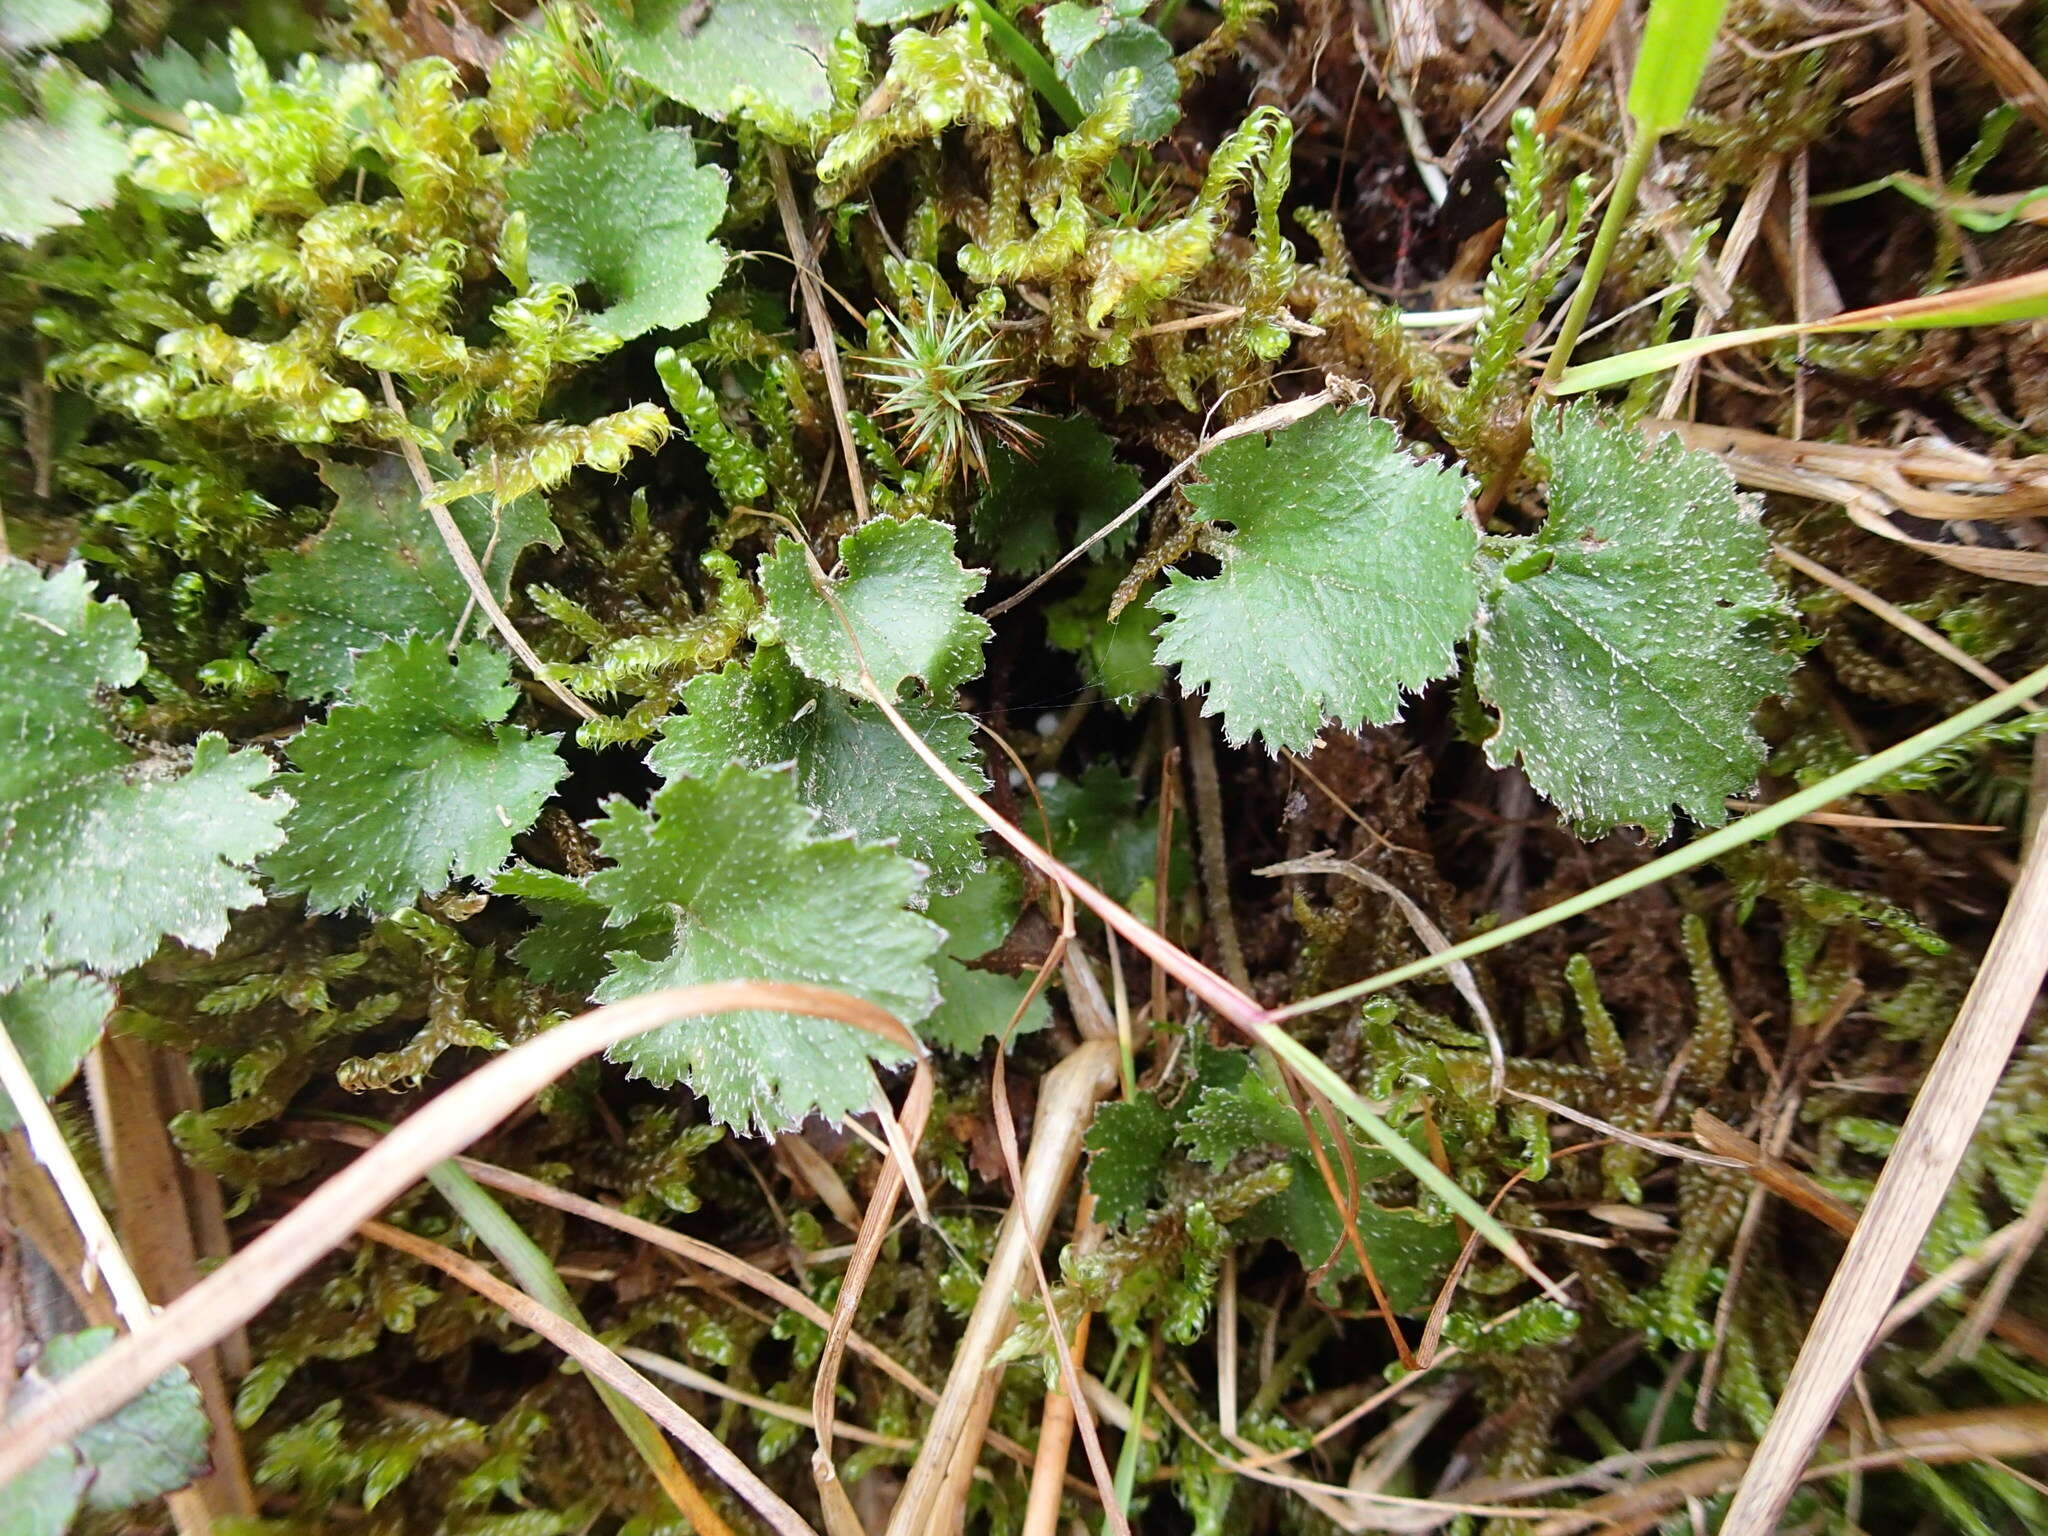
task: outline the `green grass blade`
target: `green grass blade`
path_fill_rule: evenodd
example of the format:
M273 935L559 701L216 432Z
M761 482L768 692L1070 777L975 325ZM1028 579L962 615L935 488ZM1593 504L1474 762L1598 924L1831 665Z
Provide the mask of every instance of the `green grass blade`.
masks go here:
M1348 1082L1318 1056L1274 1024L1260 1028L1257 1038L1285 1065L1323 1094L1351 1123L1390 1154L1427 1189L1438 1196L1458 1216L1525 1271L1532 1267L1524 1249L1512 1233L1460 1186L1434 1165L1411 1141L1375 1112Z
M1695 97L1726 7L1726 0L1652 0L1644 25L1642 40L1626 103L1640 133L1654 137L1670 131L1680 123Z
M1068 130L1078 126L1085 114L1047 56L1035 46L1000 12L986 0L969 0L969 4L1007 59L1050 106Z
M1781 324L1680 339L1611 356L1565 368L1551 386L1552 393L1563 396L1628 382L1637 378L1674 368L1691 359L1760 342L1776 340L1799 334L1800 327L1794 324Z
M2048 269L1975 285L1859 309L1805 324L1780 324L1669 342L1562 369L1548 384L1553 394L1566 395L1629 381L1721 350L1803 334L1837 334L1975 326L2048 318Z
M1758 812L1734 822L1652 862L1528 916L1411 963L1275 1010L1268 1018L1277 1021L1344 1004L1496 949L1737 849L1912 763L2016 706L2024 704L2048 685L2048 666L2044 666L2009 687L1898 744ZM1264 1036L1270 1043L1282 1037L1276 1028Z
M430 1167L424 1175L475 1235L498 1258L520 1288L549 1309L588 1333L592 1330L548 1257L490 1194L451 1160ZM646 1413L594 1377L591 1383L628 1440L664 1488L669 1487L668 1470L676 1458L660 1429Z

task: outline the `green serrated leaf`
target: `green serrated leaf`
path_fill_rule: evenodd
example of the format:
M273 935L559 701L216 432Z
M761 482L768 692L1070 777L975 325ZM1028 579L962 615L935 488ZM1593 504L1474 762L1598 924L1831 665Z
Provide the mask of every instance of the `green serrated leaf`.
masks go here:
M668 953L673 943L673 923L666 913L652 912L621 927L607 926L612 908L592 894L583 880L518 863L492 877L490 884L494 893L517 897L540 921L514 948L513 957L537 981L587 999L612 970L612 956L623 951L652 962Z
M1791 622L1766 567L1769 545L1753 500L1743 498L1720 460L1666 438L1650 449L1632 428L1603 423L1589 406L1539 417L1535 450L1550 469L1550 510L1544 525L1530 538L1503 541L1473 652L1478 692L1501 718L1486 751L1497 765L1520 759L1531 783L1586 832L1637 824L1660 836L1670 831L1673 806L1708 826L1726 820L1725 798L1753 786L1766 754L1752 720L1763 699L1782 691L1796 662L1781 642Z
M67 1447L50 1452L0 1491L0 1536L64 1536L79 1508L88 1473Z
M1164 672L1154 658L1160 616L1143 598L1143 592L1112 620L1107 611L1122 577L1114 565L1095 566L1079 591L1045 608L1046 638L1051 645L1076 654L1084 679L1126 714L1135 714L1142 703L1157 694L1164 685Z
M692 680L683 693L686 714L669 717L648 761L665 778L684 774L703 777L734 761L752 767L793 763L799 796L831 831L850 831L871 842L894 842L900 851L928 866L934 890L952 892L981 861L980 822L924 766L885 718L868 702L802 677L779 646L759 649L750 664L735 663ZM977 789L987 787L973 742L973 721L962 713L912 702L905 716L932 749Z
M657 961L622 952L596 996L607 1002L658 988L740 979L802 982L844 991L887 1009L908 1026L922 1020L939 1002L931 962L942 936L938 928L909 909L921 886L917 866L891 850L815 833L815 815L799 801L793 774L730 766L704 778L676 778L657 791L646 811L617 800L594 828L609 866L588 878L589 891L610 906L615 927L661 913L673 923L673 948ZM658 1085L683 1081L707 1101L712 1117L737 1129L787 1130L814 1112L834 1121L872 1101L869 1061L900 1062L904 1054L877 1037L834 1021L763 1011L676 1021L615 1047L611 1055Z
M551 737L501 723L517 700L507 657L475 645L464 646L452 663L442 642L418 635L361 655L347 701L332 709L324 723L307 727L289 745L295 771L283 781L297 803L286 821L287 844L265 863L265 873L280 890L305 894L310 909L321 913L359 906L384 916L459 879L488 875L507 859L513 838L531 825L566 768Z
M1126 1224L1142 1214L1161 1188L1162 1163L1174 1140L1174 1117L1149 1093L1128 1100L1103 1103L1097 1110L1085 1141L1090 1154L1088 1184L1095 1197L1098 1218L1111 1225Z
M16 55L98 36L108 26L112 12L105 0L0 0L0 54Z
M630 111L615 107L586 118L572 131L548 133L533 147L527 164L508 172L506 182L512 207L528 216L528 270L537 281L594 286L612 305L593 320L622 339L702 320L725 268L725 249L710 237L726 212L726 176L718 166L698 166L691 138L679 130L647 127Z
M964 609L965 600L982 590L982 571L963 568L953 553L953 531L943 524L921 518L872 521L841 540L840 557L847 575L831 583L833 594L860 645L858 654L834 608L812 583L804 549L785 537L761 563L760 578L769 616L790 656L807 676L859 694L862 657L879 688L893 700L906 680L917 678L942 702L982 670L982 651L992 631L986 621Z
M177 1366L157 1378L116 1412L83 1431L45 1462L61 1456L72 1472L71 1484L87 1510L111 1513L125 1510L185 1486L206 1469L209 1428L198 1389L183 1366ZM15 1407L23 1410L51 1393L54 1385L104 1352L117 1335L111 1326L51 1337L37 1362L22 1377ZM61 1503L62 1483L39 1462L30 1491L31 1498ZM52 1506L31 1504L22 1531L53 1529L35 1521ZM0 1501L13 1517L21 1485L13 1484Z
M353 677L356 653L415 634L447 640L469 603L470 593L408 474L397 458L385 458L365 470L330 464L323 476L337 502L327 527L249 582L251 620L270 626L253 651L265 665L288 673L294 695L316 701L344 691ZM520 497L495 516L486 498L474 497L451 501L448 510L477 557L499 602L507 598L515 565L524 549L537 543L556 548L561 541L539 497Z
M116 999L112 986L96 978L67 974L26 979L0 997L0 1022L45 1098L53 1097L70 1082L101 1035L104 1022ZM14 1130L20 1118L5 1090L0 1088L0 1131Z
M146 958L165 934L206 949L224 936L228 912L261 900L245 867L277 845L288 799L254 793L272 772L261 751L233 751L219 735L201 736L183 773L163 758L141 760L112 733L96 694L136 682L146 667L134 622L119 601L93 602L82 565L43 575L22 562L0 563L0 828L0 989L34 972L75 967L119 971Z
M26 245L50 230L78 223L83 212L110 203L129 156L126 136L115 119L115 104L107 92L64 61L45 57L27 83L38 111L0 117L0 236Z
M1145 488L1135 469L1114 459L1114 442L1093 422L1082 417L1033 422L1041 440L1027 453L1000 441L990 452L987 489L974 508L970 525L972 547L1004 575L1026 577L1042 572L1068 548L1090 536L1139 498ZM1091 557L1100 560L1123 553L1138 530L1135 520L1091 549Z
M1307 1150L1307 1137L1291 1107L1281 1104L1261 1077L1251 1070L1251 1058L1245 1051L1211 1051L1212 1060L1204 1063L1202 1086L1191 1096L1177 1136L1194 1158L1217 1170L1248 1151L1274 1145Z
M926 913L947 935L934 966L942 1000L920 1029L925 1038L938 1046L966 1053L977 1052L987 1040L1001 1037L1030 988L1030 979L970 968L967 964L1001 945L1021 914L1022 878L1016 865L1006 860L992 860L953 894L932 899ZM1042 991L1029 1005L1012 1034L1013 1038L1044 1028L1051 1015Z
M765 108L778 120L804 124L823 116L834 104L826 64L837 36L855 24L854 0L632 0L597 0L596 9L622 64L630 72L686 106L718 119L755 107Z
M1462 474L1412 456L1387 422L1354 411L1325 411L1271 435L1234 438L1204 460L1208 480L1186 492L1198 518L1234 529L1223 542L1219 575L1198 580L1176 570L1152 605L1169 616L1157 650L1158 661L1179 665L1184 688L1207 690L1204 712L1221 715L1226 736L1235 745L1259 736L1271 750L1309 750L1325 725L1387 724L1399 716L1402 696L1449 672L1477 608L1477 583L1470 567L1478 536L1460 512L1469 485Z
M116 94L129 101L131 91L163 108L182 113L196 101L228 113L239 112L243 99L232 58L218 42L207 42L196 54L174 39L153 54L138 57L135 62L136 84L126 87L115 85Z

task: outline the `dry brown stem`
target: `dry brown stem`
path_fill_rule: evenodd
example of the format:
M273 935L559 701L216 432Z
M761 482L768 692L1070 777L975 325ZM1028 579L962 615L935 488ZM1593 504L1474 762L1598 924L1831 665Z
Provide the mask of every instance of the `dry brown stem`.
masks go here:
M1769 1536L1775 1529L1856 1370L1875 1338L1947 1191L2048 972L2048 835L2038 826L2014 890L1985 959L1924 1083L1811 1326L1768 1430L1760 1443L1723 1524L1723 1536Z

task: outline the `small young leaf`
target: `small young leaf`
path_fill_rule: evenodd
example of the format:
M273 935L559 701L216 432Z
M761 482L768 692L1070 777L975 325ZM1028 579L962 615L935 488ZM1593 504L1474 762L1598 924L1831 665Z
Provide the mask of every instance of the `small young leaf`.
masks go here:
M82 212L111 202L129 157L127 140L114 115L114 103L106 91L60 59L44 58L29 82L38 111L0 112L0 236L26 245L50 230L78 223Z
M1001 945L1021 913L1022 878L1016 865L1006 860L992 860L955 894L933 898L926 914L947 933L942 950L934 964L941 995L940 1007L922 1025L922 1035L936 1045L962 1052L977 1052L985 1041L1002 1036L1030 986L1030 976L1013 976L972 968L967 964ZM1016 1025L1011 1038L1038 1030L1050 1020L1049 1008L1041 991Z
M530 826L566 768L549 738L501 722L517 700L506 657L476 645L464 646L451 666L444 643L420 635L362 655L348 700L294 738L289 750L296 771L283 781L298 803L286 820L287 844L266 862L264 871L281 890L304 893L312 911L337 911L360 904L379 916L389 914L459 878L485 876L506 860L514 837Z
M1000 441L990 452L987 489L972 511L970 544L1001 574L1022 577L1036 575L1052 564L1067 548L1089 537L1139 497L1144 485L1134 469L1115 460L1113 442L1101 428L1087 418L1061 418L1034 424L1040 440L1027 453ZM1122 553L1138 530L1135 521L1095 546L1090 555L1097 560Z
M859 645L858 655L835 608L813 585L804 549L785 537L761 563L760 577L768 613L791 657L807 676L859 694L861 659L883 693L894 700L905 680L923 681L934 698L944 701L982 669L982 650L992 631L985 620L964 610L965 600L982 590L982 572L961 567L954 554L952 530L930 519L876 520L848 534L839 545L847 576L832 583L833 594Z
M930 869L934 889L951 892L981 862L980 823L922 763L871 703L802 677L780 647L765 646L752 659L694 679L684 690L685 714L668 718L649 764L664 777L706 776L734 761L754 768L793 762L799 795L831 831L850 831L871 842L889 842ZM933 750L975 788L987 788L974 746L973 722L964 714L911 701L905 716Z
M1329 1279L1356 1274L1356 1258L1311 1147L1302 1119L1254 1066L1247 1052L1211 1050L1202 1055L1198 1086L1177 1130L1178 1140L1199 1160L1219 1170L1241 1155L1264 1148L1283 1148L1290 1177L1287 1188L1263 1201L1232 1225L1234 1234L1244 1240L1279 1238L1311 1269L1331 1261ZM1435 1225L1361 1199L1355 1219L1379 1280L1398 1310L1426 1304L1458 1248L1458 1233L1451 1223ZM1351 1136L1351 1164L1362 1181L1385 1178L1400 1171L1390 1155ZM1337 1151L1320 1130L1331 1167L1342 1166Z
M1766 756L1752 719L1764 699L1783 690L1795 661L1779 640L1790 618L1766 569L1769 543L1753 500L1738 496L1733 478L1717 458L1665 438L1651 450L1630 427L1604 424L1588 406L1539 417L1535 451L1550 469L1550 510L1544 525L1531 537L1499 541L1491 557L1491 583L1474 650L1474 683L1501 721L1486 750L1496 765L1520 760L1533 785L1588 832L1635 824L1661 837L1672 827L1672 805L1706 825L1727 818L1725 798L1751 788Z
M224 936L229 912L262 899L246 866L277 846L288 799L255 793L273 770L260 750L233 751L217 734L201 737L183 774L161 759L139 760L112 732L95 695L134 683L146 668L136 626L122 603L92 601L83 566L68 566L45 577L23 562L0 563L0 828L0 989L34 972L72 967L119 971L146 958L165 934L206 949Z
M271 626L254 647L258 660L287 673L294 695L316 701L344 691L353 677L356 653L414 633L446 640L469 604L470 593L408 474L397 458L386 458L363 470L334 464L323 476L337 501L327 528L250 581L251 619ZM483 568L494 595L503 603L522 550L535 543L556 547L560 538L538 496L512 501L496 516L482 497L451 501L449 511Z
M1162 1164L1174 1141L1174 1117L1151 1094L1141 1094L1131 1100L1105 1103L1098 1108L1085 1142L1090 1153L1087 1182L1096 1199L1098 1217L1108 1225L1126 1224L1141 1214L1160 1189Z
M46 1098L53 1096L69 1083L100 1037L104 1022L116 999L111 985L96 978L68 974L26 979L0 997L0 1023L29 1068L31 1076ZM19 1115L4 1089L0 1089L0 1131L14 1130L19 1124Z
M1203 1064L1203 1083L1188 1106L1179 1130L1179 1139L1196 1159L1218 1170L1246 1152L1270 1145L1307 1152L1308 1140L1299 1115L1273 1092L1270 1084L1254 1069L1249 1054L1241 1051L1212 1051Z
M1065 0L1046 9L1040 17L1041 33L1060 75L1084 111L1093 111L1100 103L1114 77L1128 68L1141 71L1129 135L1131 143L1148 143L1170 131L1179 118L1180 81L1173 65L1174 51L1170 42L1155 28L1136 18L1142 8L1122 5L1083 5L1074 0Z
M1114 565L1094 566L1079 592L1046 607L1045 614L1047 642L1076 655L1085 680L1125 713L1133 716L1144 701L1158 694L1164 683L1164 673L1154 657L1160 616L1142 597L1127 604L1113 620L1107 611L1122 577Z
M725 268L724 248L710 238L726 211L726 178L720 167L698 165L689 135L673 129L647 128L633 112L614 107L583 120L575 130L547 134L534 146L527 164L506 174L512 207L528 215L528 270L536 281L595 286L613 305L594 319L622 339L702 320Z
M620 952L597 997L605 1002L660 988L729 980L793 981L834 988L876 1003L908 1025L925 1018L939 1001L930 961L942 938L939 928L908 909L920 891L917 867L891 850L815 835L815 815L799 802L792 774L729 766L708 777L673 779L656 792L647 811L616 799L594 829L610 865L588 878L588 889L611 907L615 927L661 913L673 923L673 949L658 960ZM899 1062L903 1053L878 1037L835 1021L764 1011L679 1020L615 1047L611 1055L659 1085L683 1081L707 1101L712 1118L738 1129L787 1130L814 1112L836 1121L872 1100L869 1061Z
M1041 788L1051 851L1084 878L1127 906L1136 892L1153 884L1157 873L1158 810L1156 802L1139 811L1141 785L1105 759L1098 759L1077 778L1059 778ZM1189 868L1185 846L1177 841L1170 854L1169 878L1177 888L1188 878ZM1024 826L1036 831L1036 816L1026 811ZM1149 920L1151 906L1147 902L1136 909Z
M833 106L827 63L837 36L855 24L854 0L684 0L598 0L597 11L625 69L687 107L721 119L750 108L764 108L777 123L802 124L819 118Z
M1463 475L1410 455L1387 422L1355 411L1325 411L1271 435L1238 437L1215 449L1205 461L1207 481L1187 491L1199 519L1235 528L1222 541L1220 574L1200 580L1176 571L1152 605L1170 616L1156 651L1159 662L1179 664L1184 688L1209 690L1204 713L1219 714L1233 745L1261 736L1270 749L1308 750L1325 724L1389 723L1400 714L1401 696L1448 672L1477 607L1476 582L1469 565L1478 537L1460 511L1468 487Z

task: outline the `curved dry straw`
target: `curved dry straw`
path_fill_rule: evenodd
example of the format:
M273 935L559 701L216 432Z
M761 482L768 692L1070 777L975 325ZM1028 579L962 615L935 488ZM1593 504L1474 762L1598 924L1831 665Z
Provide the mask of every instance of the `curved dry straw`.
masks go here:
M822 988L789 983L727 982L657 991L594 1009L497 1057L446 1090L196 1286L65 1380L44 1401L8 1424L9 1434L0 1446L0 1486L6 1485L50 1451L122 1406L167 1369L195 1355L253 1318L288 1285L434 1167L488 1133L535 1093L596 1052L669 1022L709 1014L764 1009L835 1020L888 1040L922 1058L923 1048L897 1019L872 1003Z

